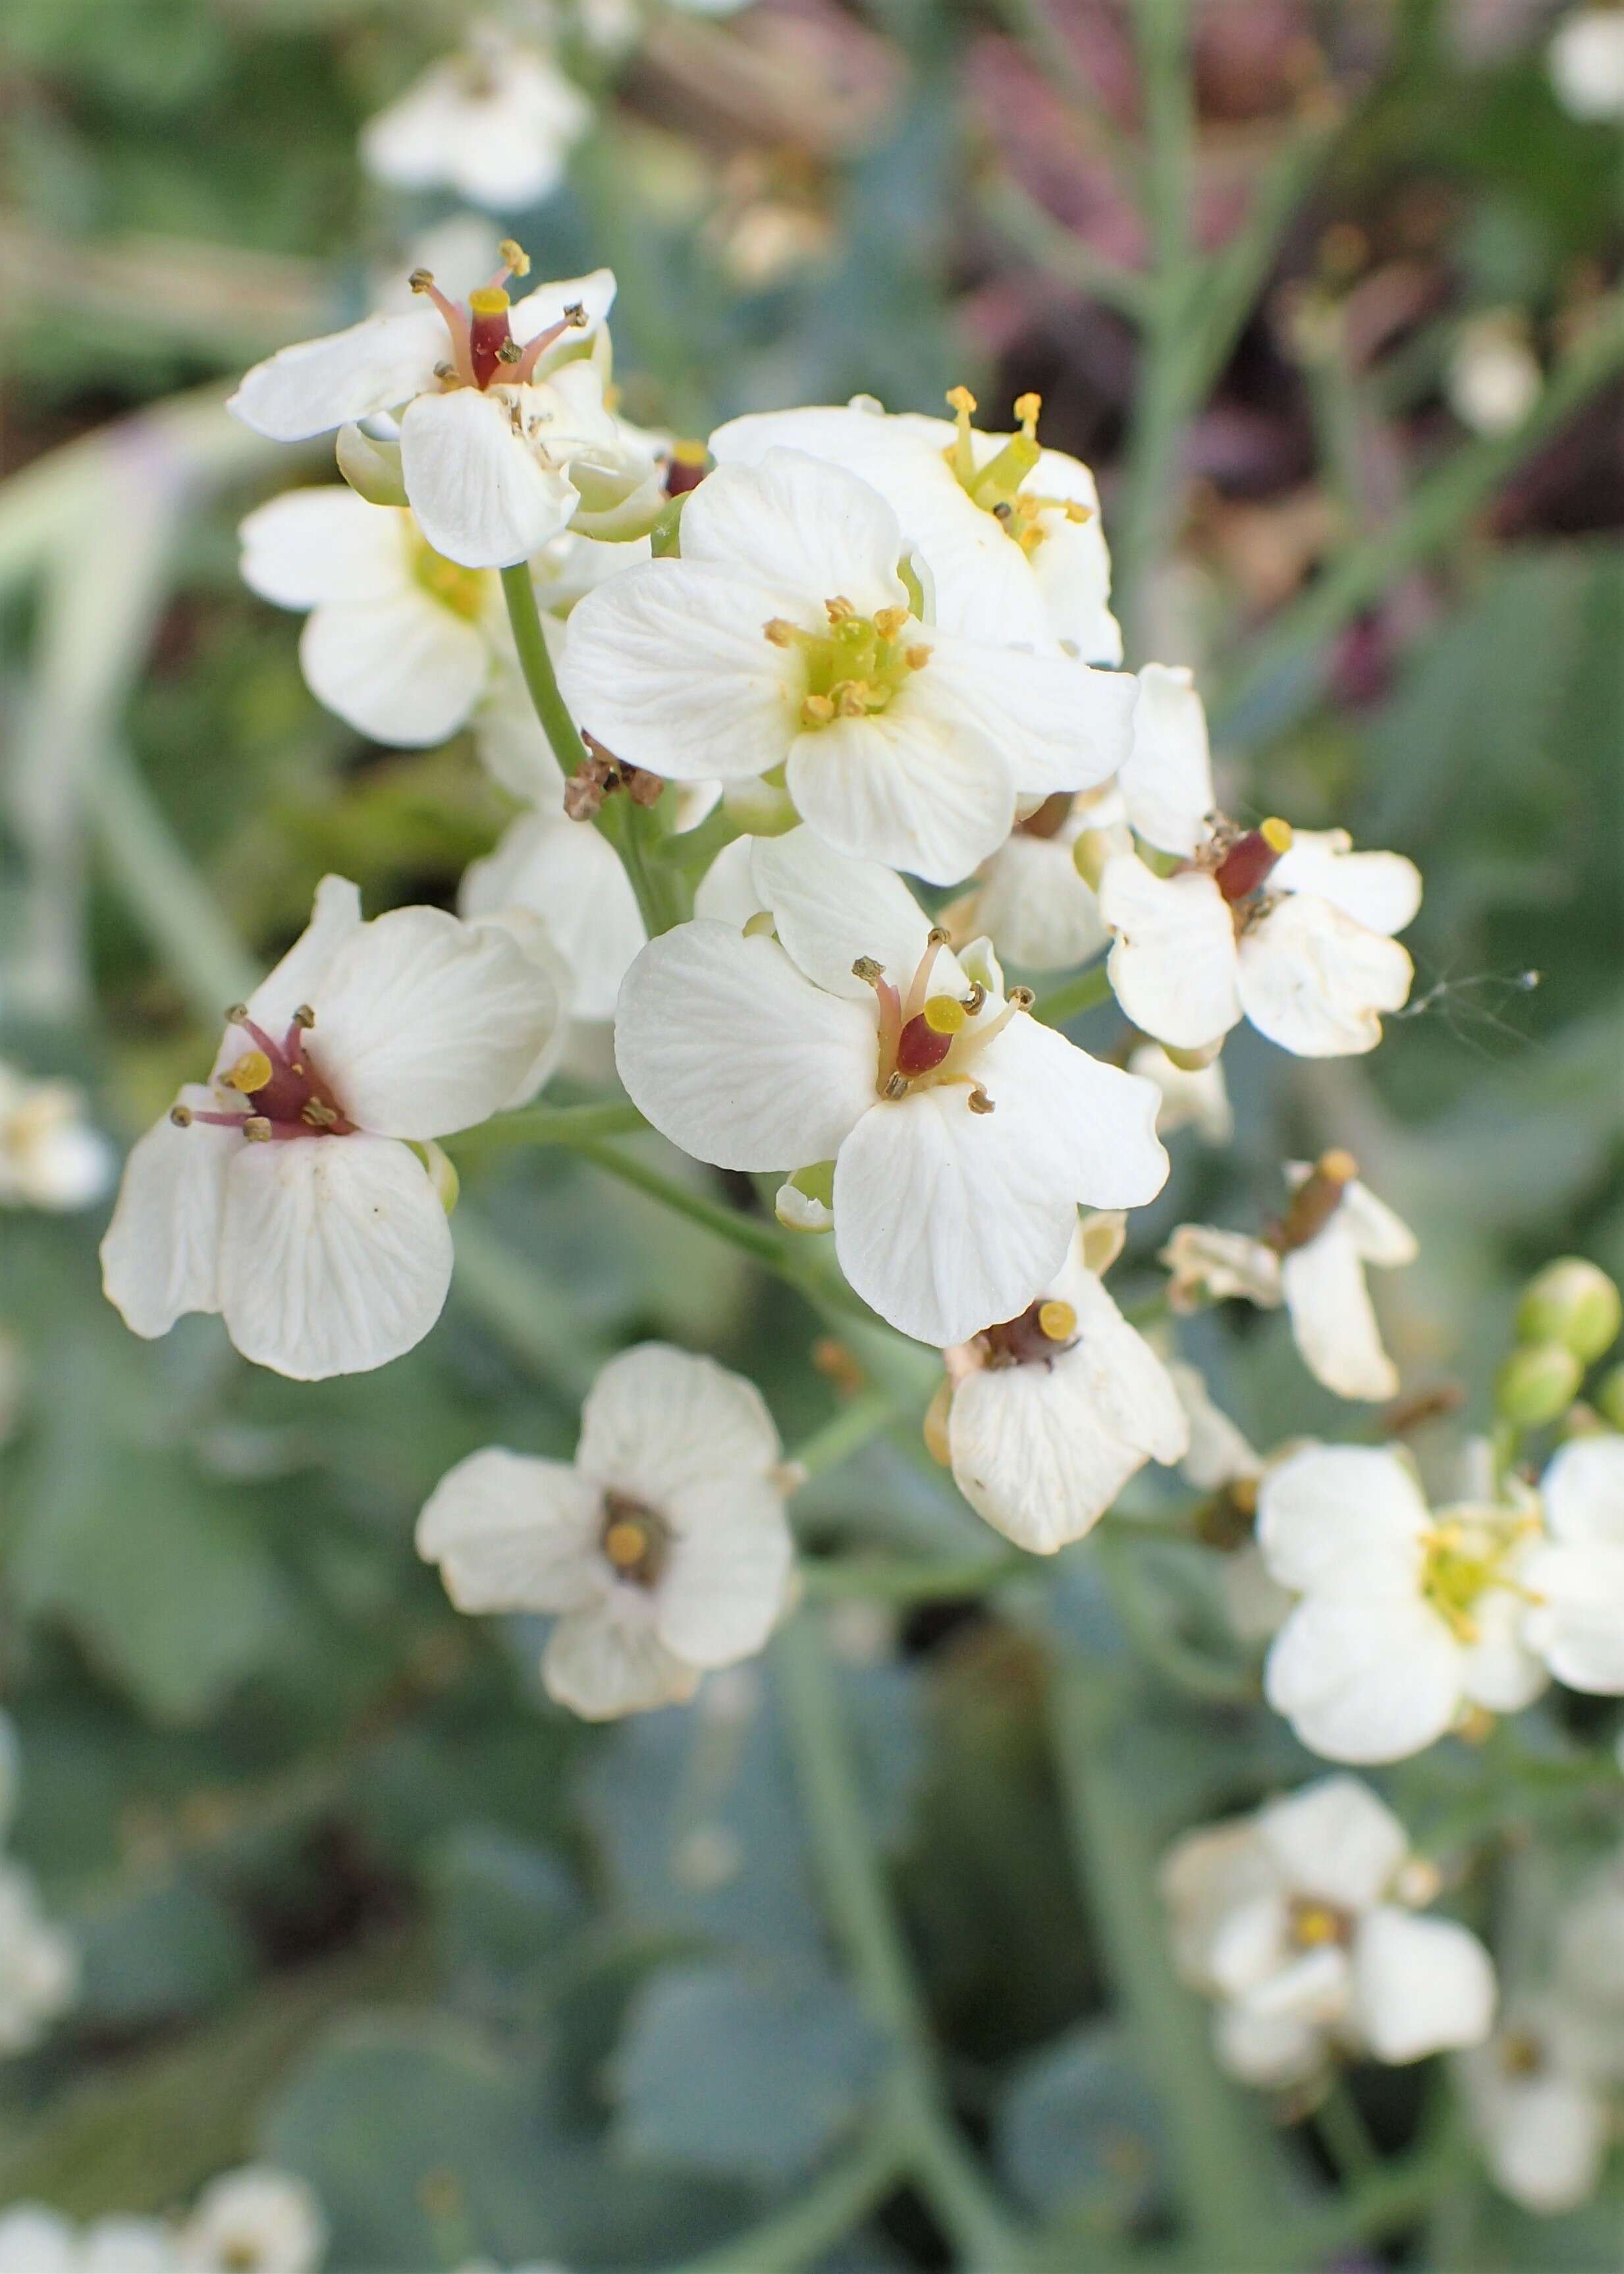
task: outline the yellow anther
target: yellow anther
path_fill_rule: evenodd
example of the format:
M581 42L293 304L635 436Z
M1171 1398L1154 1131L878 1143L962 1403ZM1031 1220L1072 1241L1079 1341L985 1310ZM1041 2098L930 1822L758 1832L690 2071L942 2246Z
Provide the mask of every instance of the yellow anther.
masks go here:
M269 1142L273 1135L273 1125L267 1118L252 1115L245 1118L241 1124L242 1135L248 1141L254 1142Z
M424 267L417 267L410 272L407 281L410 290L417 295L425 294L434 283L433 273Z
M1294 840L1294 833L1290 824L1277 817L1271 817L1261 823L1259 833L1271 850L1279 855L1283 855L1289 850Z
M567 305L562 312L564 322L572 328L585 328L589 321L587 312L583 303L576 302ZM605 407L613 408L608 402L608 394L605 390Z
M929 998L924 1005L923 1014L927 1025L933 1032L948 1035L957 1034L965 1025L966 1014L964 1005L957 998L944 995Z
M894 606L876 611L873 618L874 624L883 639L889 641L894 639L900 632L907 621L909 612L905 606Z
M634 1570L646 1556L650 1542L647 1526L635 1519L621 1518L612 1523L605 1532L603 1543L605 1555L617 1570L624 1571Z
M1036 440L1036 426L1041 406L1041 397L1040 394L1029 391L1018 397L1013 405L1014 415L1019 422L1024 434L1030 440Z
M868 715L871 690L866 681L848 680L838 683L831 691L837 713L844 717L862 717Z
M1079 501L1068 500L1064 505L1065 516L1068 522L1079 524L1084 523L1094 517L1093 508Z
M514 239L505 237L498 247L499 253L503 264L516 275L523 277L530 273L531 266L530 258Z
M763 626L763 635L769 643L781 648L787 648L795 643L799 629L787 620L780 617L775 617L767 621Z
M261 1050L254 1050L244 1054L221 1078L225 1085L246 1096L264 1088L272 1080L273 1069L268 1057Z
M1297 1909L1293 1921L1293 1939L1304 1948L1320 1947L1340 1941L1342 1931L1341 1920L1335 1911L1327 1905L1308 1903Z
M1358 1164L1356 1158L1346 1148L1334 1148L1323 1153L1317 1164L1318 1173L1328 1181L1343 1186L1356 1179L1358 1174Z
M911 671L921 670L930 660L932 651L929 644L918 643L910 645L904 652L904 661Z
M491 317L501 314L509 307L510 302L508 294L500 287L485 287L475 290L470 295L469 305L470 314L476 317Z
M821 726L828 724L835 717L835 704L828 696L809 693L803 700L801 713L802 723L808 726Z
M1038 1307L1037 1323L1047 1340L1057 1343L1066 1342L1075 1336L1078 1325L1077 1315L1073 1307L1062 1300L1051 1299L1041 1303Z
M947 403L956 413L966 418L974 414L978 407L976 399L967 388L960 384L948 389L945 398Z
M857 613L850 599L840 594L826 600L824 606L829 621L832 626L838 626L853 619Z

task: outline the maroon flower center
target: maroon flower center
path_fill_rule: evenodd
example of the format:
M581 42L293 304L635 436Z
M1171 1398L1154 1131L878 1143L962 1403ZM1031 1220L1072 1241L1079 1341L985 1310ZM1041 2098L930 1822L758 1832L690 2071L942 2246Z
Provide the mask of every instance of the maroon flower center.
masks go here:
M245 1111L199 1111L179 1104L171 1110L170 1119L182 1127L194 1123L238 1128L250 1141L348 1135L357 1132L312 1058L307 1037L315 1016L307 1005L298 1008L280 1043L251 1019L245 1005L237 1005L228 1014L229 1024L242 1030L252 1044L216 1080L216 1087L235 1093L244 1101Z

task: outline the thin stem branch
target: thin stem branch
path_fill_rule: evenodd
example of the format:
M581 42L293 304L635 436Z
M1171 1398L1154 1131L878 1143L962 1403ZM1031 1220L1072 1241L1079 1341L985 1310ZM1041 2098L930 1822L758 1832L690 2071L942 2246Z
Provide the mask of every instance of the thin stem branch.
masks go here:
M530 1145L578 1147L612 1137L636 1133L649 1126L638 1109L627 1101L565 1105L538 1104L514 1111L440 1141L447 1151L459 1156Z
M1344 2187L1362 2182L1381 2169L1382 2159L1345 2077L1338 2075L1314 2112L1313 2123Z
M1146 276L1096 252L1086 242L1056 220L1011 177L1002 173L986 181L978 190L976 201L983 219L1018 251L1056 282L1080 292L1139 323L1147 319L1151 295Z
M872 1600L898 1605L969 1598L986 1593L1004 1581L1031 1571L1030 1557L979 1555L961 1560L892 1557L861 1555L853 1557L803 1563L801 1576L809 1600Z
M886 1428L896 1415L894 1402L883 1393L869 1391L857 1397L810 1434L790 1454L790 1462L809 1479L843 1463Z
M894 2127L881 2121L862 2143L816 2180L796 2202L730 2242L671 2270L671 2274L792 2274L819 2261L882 2201L902 2174L903 2151Z
M522 671L533 707L558 764L567 778L579 770L585 751L580 734L561 697L545 636L528 563L522 561L500 571L506 606Z
M1109 999L1111 991L1106 962L1102 958L1044 995L1034 1006L1032 1015L1046 1025L1057 1028Z

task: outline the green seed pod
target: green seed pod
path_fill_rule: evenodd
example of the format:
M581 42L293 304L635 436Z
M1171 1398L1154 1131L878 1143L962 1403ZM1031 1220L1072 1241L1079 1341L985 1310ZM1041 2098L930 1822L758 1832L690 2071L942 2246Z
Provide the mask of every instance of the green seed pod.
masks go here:
M1594 1387L1590 1394L1590 1401L1600 1418L1612 1428L1624 1433L1624 1362L1612 1367Z
M1533 1429L1557 1419L1575 1400L1583 1378L1583 1367L1572 1350L1557 1342L1526 1344L1512 1352L1499 1370L1495 1382L1495 1407L1500 1416L1520 1429Z
M1596 1265L1575 1256L1553 1261L1530 1282L1520 1300L1515 1320L1518 1341L1530 1344L1561 1344L1586 1366L1600 1357L1613 1345L1624 1321L1624 1308L1616 1284Z

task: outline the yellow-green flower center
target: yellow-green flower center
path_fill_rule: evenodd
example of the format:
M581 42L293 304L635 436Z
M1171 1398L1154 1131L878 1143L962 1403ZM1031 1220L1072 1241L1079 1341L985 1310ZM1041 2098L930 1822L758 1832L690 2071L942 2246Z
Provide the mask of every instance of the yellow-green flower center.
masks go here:
M1529 1533L1532 1520L1500 1512L1464 1510L1443 1515L1431 1528L1423 1550L1422 1593L1462 1643L1471 1645L1479 1638L1480 1628L1475 1611L1481 1597L1493 1586L1515 1586L1509 1570L1516 1551Z
M929 643L907 635L920 629L906 606L883 607L871 616L860 615L847 598L835 595L824 603L830 629L823 633L809 631L782 618L771 618L763 629L772 644L799 651L806 674L799 719L803 729L824 727L838 718L860 718L883 712L913 674L929 663Z
M440 554L422 538L417 539L411 569L417 584L438 603L465 621L477 621L485 608L491 572L464 567Z
M1091 518L1091 508L1080 501L1026 491L1023 486L1042 456L1036 430L1042 399L1034 392L1018 396L1013 407L1020 428L987 463L978 465L971 418L978 404L967 388L957 385L945 397L955 414L957 433L943 455L960 486L975 504L994 516L1029 557L1048 534L1041 516L1056 511L1075 523Z

